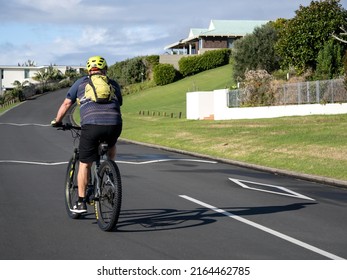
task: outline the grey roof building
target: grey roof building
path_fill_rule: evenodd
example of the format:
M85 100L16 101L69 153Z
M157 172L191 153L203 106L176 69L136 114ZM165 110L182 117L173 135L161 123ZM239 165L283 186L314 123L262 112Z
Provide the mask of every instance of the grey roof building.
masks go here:
M160 56L160 63L166 63L174 65L175 68L178 69L178 61L185 56L202 54L207 51L226 48L232 48L235 41L243 37L247 34L251 34L256 27L260 27L269 21L247 20L211 20L208 28L191 28L187 38L186 38L165 46L166 54Z
M191 28L188 37L166 46L164 49L169 51L172 54L200 54L207 50L223 48L231 48L235 40L253 32L256 27L260 27L269 21L243 20L211 20L208 29L195 28Z

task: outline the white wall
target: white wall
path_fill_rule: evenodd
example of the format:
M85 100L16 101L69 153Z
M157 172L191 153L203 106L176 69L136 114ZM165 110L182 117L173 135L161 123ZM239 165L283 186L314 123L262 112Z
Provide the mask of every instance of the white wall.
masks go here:
M273 106L234 108L228 108L227 106L228 90L222 89L224 90L216 90L212 92L187 92L187 119L191 119L200 120L209 117L210 115L214 115L214 120L248 119L267 118L271 118L289 116L298 116L322 114L347 114L347 103L325 104L327 105L317 104L294 105L282 106Z
M209 117L214 114L214 92L208 92L204 91L206 92L188 92L186 95L186 101L187 111L186 109L187 115L187 119L197 119L195 120L203 119Z
M3 69L3 76L2 85L6 88L12 88L14 87L13 83L17 80L22 83L25 81L29 81L31 83L37 83L37 81L33 80L33 78L38 71L44 67L17 67L15 66L11 67L6 67L0 66L1 69ZM29 70L29 74L28 78L25 78L25 70Z
M1 66L0 64L0 69L4 70L3 71L3 80L1 81L2 85L6 88L12 88L14 87L13 82L17 80L22 83L25 81L29 81L31 83L39 83L33 79L37 72L41 70L50 67L48 66ZM67 68L68 67L70 67L74 69L78 69L77 70L79 74L81 70L85 68L85 66L53 66L55 68L59 70L60 70L64 75ZM29 69L29 77L25 79L25 71Z

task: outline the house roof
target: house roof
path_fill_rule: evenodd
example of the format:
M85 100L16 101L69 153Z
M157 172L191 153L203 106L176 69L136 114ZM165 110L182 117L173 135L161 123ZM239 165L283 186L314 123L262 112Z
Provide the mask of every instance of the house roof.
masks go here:
M207 36L214 36L218 35L223 36L245 36L245 35L253 32L255 28L267 23L268 21L241 20L240 20L211 20L210 25L207 31L200 35Z
M193 38L199 36L200 34L204 34L203 33L208 31L208 29L195 28L191 28L189 33L188 38Z
M171 48L184 46L186 43L197 39L201 37L215 36L230 37L242 37L248 34L253 32L255 28L267 23L269 21L247 20L211 20L208 29L195 28L191 28L188 37L165 47L164 49L171 49Z

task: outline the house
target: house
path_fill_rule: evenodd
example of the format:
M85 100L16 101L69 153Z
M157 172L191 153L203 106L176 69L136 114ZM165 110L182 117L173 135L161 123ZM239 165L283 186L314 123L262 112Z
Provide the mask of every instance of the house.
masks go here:
M253 32L256 27L260 27L269 21L245 20L211 20L208 29L195 28L191 28L187 38L178 41L169 45L164 48L167 52L166 54L160 56L160 63L166 63L173 64L177 69L179 59L184 56L202 54L207 51L225 48L232 48L234 42L244 36Z
M38 72L44 69L46 69L51 66L4 66L0 65L0 96L4 90L14 88L13 82L18 81L21 83L27 81L32 84L39 83L33 79ZM53 68L57 69L64 74L66 70L71 68L77 70L79 74L86 68L83 66L55 66L54 64Z

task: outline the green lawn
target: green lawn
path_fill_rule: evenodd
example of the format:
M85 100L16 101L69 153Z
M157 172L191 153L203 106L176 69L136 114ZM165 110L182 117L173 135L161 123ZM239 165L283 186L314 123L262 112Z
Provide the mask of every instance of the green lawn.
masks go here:
M186 92L197 90L203 91L224 88L230 86L232 68L228 65L196 75L166 86L153 88L136 94L125 96L123 108L124 129L122 134L122 138L165 146L222 158L241 161L291 171L322 176L343 180L347 180L347 172L345 172L347 164L347 133L346 129L347 115L295 117L254 120L206 121L194 121L185 119L186 111ZM176 118L180 111L183 115L182 119ZM175 113L175 118L171 118L171 113ZM162 112L159 117L157 112ZM165 111L167 116L162 116ZM145 115L141 115L144 110Z
M186 92L197 90L210 90L228 87L231 83L231 68L230 65L196 75L166 86L153 88L136 94L124 96L124 104L122 108L124 123L122 138L141 142L154 144L197 153L211 156L306 174L316 175L341 180L347 180L346 168L347 164L347 115L338 115L276 118L272 119L244 120L212 121L204 121L186 120ZM177 118L179 111L184 115L181 119ZM171 113L176 114L171 119ZM161 112L160 117L157 112Z
M175 83L164 86L159 86L134 94L129 95L124 97L123 113L126 115L130 114L133 115L137 115L141 111L150 112L151 116L153 112L161 112L161 115L166 112L170 116L172 112L177 116L181 111L184 117L186 116L186 93L189 91L199 91L197 90L207 91L217 89L221 89L230 87L232 82L231 79L232 71L231 64L214 70L206 71L197 75L181 80Z

